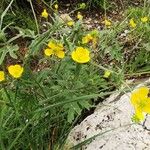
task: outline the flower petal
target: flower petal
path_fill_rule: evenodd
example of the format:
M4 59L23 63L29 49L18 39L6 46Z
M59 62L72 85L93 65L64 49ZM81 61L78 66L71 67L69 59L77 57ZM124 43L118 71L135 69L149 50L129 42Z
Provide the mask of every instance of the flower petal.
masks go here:
M132 92L131 97L131 103L134 105L138 105L143 99L143 101L148 97L149 89L148 87L141 87Z
M5 80L5 76L4 71L0 71L0 82L4 81Z
M49 48L54 49L56 48L56 44L52 41L49 41L48 46Z
M135 116L139 121L143 121L144 120L144 116L143 112L139 109L138 108L135 112Z
M88 50L85 48L81 47L77 47L72 53L71 55L73 60L79 63L86 63L90 61L90 54L89 50Z
M47 56L50 56L54 53L52 49L48 49L48 48L44 50L44 54Z
M44 9L41 15L42 17L47 18L48 18L48 14L46 9Z
M54 48L58 51L63 51L64 49L63 44L61 43L57 43L56 47Z
M146 104L145 105L142 109L143 112L150 114L150 98L147 98L146 100Z
M8 67L8 71L12 77L13 76L15 78L20 78L21 77L24 70L24 68L17 64L15 65L11 65Z
M111 73L109 70L105 70L105 72L103 76L105 78L110 78L108 77L112 74Z
M64 59L65 53L65 52L61 50L60 51L56 51L55 54L56 56L62 59L63 57Z

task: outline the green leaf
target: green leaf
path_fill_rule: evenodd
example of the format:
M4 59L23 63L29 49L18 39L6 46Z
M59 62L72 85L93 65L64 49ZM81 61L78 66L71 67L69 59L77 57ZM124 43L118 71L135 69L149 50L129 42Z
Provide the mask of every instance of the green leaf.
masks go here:
M12 58L17 59L18 58L16 54L15 55L16 50L17 52L19 48L18 45L7 45L1 48L0 49L0 66L2 64L7 54L9 53L9 54Z
M50 35L51 30L46 31L48 32L43 33L43 34L38 36L35 40L34 39L29 47L29 54L32 55L37 55L38 53L41 49L43 45L48 39Z
M77 113L80 115L81 113L81 108L79 106L77 102L72 102L74 103L70 103L70 107Z
M89 104L90 103L86 100L82 101L79 101L79 104L84 108L88 109L93 105Z
M0 30L0 42L5 42L6 40L6 33L5 35L4 31Z
M73 120L74 118L74 112L71 107L68 111L67 119L70 124Z
M6 15L6 14L14 1L15 0L11 0L11 1L7 7L3 12L1 15L0 20L0 29L1 31L2 27L3 20Z
M109 92L105 93L95 94L86 95L78 97L73 98L71 99L67 99L69 100L59 102L49 105L48 105L37 110L35 111L38 112L42 112L48 110L52 109L51 108L55 109L54 108L59 106L59 107L70 103L78 101L87 100L88 99L89 100L93 98L102 97L103 96L112 94L114 92ZM45 102L47 102L52 99L50 97L46 99Z
M66 104L64 107L65 110L66 108L68 112L67 119L70 124L74 119L75 115L76 114L80 115L82 110L79 106L77 102L73 102L69 104Z
M32 39L36 38L35 33L35 32L29 29L25 29L17 27L14 28L17 29L24 39L25 37L34 38Z

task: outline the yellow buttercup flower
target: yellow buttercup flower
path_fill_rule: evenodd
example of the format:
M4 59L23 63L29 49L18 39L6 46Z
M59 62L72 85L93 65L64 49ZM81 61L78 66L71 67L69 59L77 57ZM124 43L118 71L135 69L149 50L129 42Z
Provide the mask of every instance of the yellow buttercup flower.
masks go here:
M140 121L144 120L144 113L146 113L150 114L150 97L148 96L149 92L149 88L147 87L139 87L141 88L137 89L136 90L132 92L131 97L131 103L133 104L135 111L135 113L134 118L135 118Z
M73 26L74 25L74 21L68 21L67 24L69 26Z
M91 34L88 34L82 38L82 44L86 44L93 40L93 38Z
M17 64L15 65L11 65L8 67L8 71L11 76L15 78L20 78L21 77L24 70L24 69L21 65Z
M142 121L143 119L144 121L144 115L141 110L136 110L136 111L132 118L133 121L138 123Z
M142 17L141 20L141 22L146 23L148 21L148 17L144 16L146 17Z
M77 19L82 20L83 18L83 17L80 12L78 12L77 17Z
M54 7L57 11L58 9L58 4L55 4Z
M102 22L106 25L104 26L110 27L112 23L111 22L111 21L106 19Z
M136 24L133 18L131 19L130 19L129 23L130 27L135 28L136 26Z
M48 14L46 9L44 9L41 15L42 17L47 19L48 18Z
M147 99L149 91L149 88L147 87L141 87L132 92L131 98L131 102L134 106L139 105L139 103L145 100L146 99Z
M5 79L5 75L4 71L0 71L0 82L4 81Z
M111 73L109 70L105 70L103 77L106 78L110 78L108 77L112 74Z
M46 56L50 56L55 53L52 52L54 51L48 48L47 47L44 51L44 52Z
M78 63L86 63L90 61L90 53L88 49L82 47L78 47L72 52L71 56L74 61Z
M46 56L56 55L58 58L64 58L65 54L63 44L54 42L52 41L51 40L48 44L48 48L45 49L44 52Z
M86 44L90 42L92 42L93 49L94 48L95 48L97 44L98 38L98 32L99 34L98 30L94 29L96 30L92 30L89 34L85 35L82 39L82 44Z

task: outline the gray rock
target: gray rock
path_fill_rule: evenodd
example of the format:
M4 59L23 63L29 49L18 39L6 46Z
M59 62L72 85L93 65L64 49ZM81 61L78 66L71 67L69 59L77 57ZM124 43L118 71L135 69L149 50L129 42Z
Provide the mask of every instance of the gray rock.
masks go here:
M86 140L95 136L90 142L85 145L81 146L83 150L137 150L150 150L150 131L146 129L149 129L150 129L150 118L148 115L145 121L146 130L141 122L141 124L134 124L131 119L134 112L133 106L130 103L130 97L131 93L127 93L121 96L119 95L121 94L114 94L98 107L93 114L89 116L85 119L71 131L68 137L67 143L70 145L74 146Z

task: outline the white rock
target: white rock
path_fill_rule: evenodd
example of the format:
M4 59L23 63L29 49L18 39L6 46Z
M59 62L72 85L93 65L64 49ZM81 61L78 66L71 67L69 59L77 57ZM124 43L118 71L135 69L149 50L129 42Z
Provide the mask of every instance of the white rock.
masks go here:
M134 110L131 104L130 103L130 97L131 93L127 93L123 95L118 94L114 94L108 98L102 106L101 105L97 108L93 114L89 116L85 119L71 131L68 137L67 143L70 145L74 146L96 135L101 134L103 134L94 138L90 143L83 146L82 145L82 150L136 150L150 150L150 131L146 130L145 130L143 126L139 124L134 124L131 120L132 115L134 114ZM148 116L145 122L145 126L149 129L150 129L150 117ZM108 133L103 133L106 132Z

